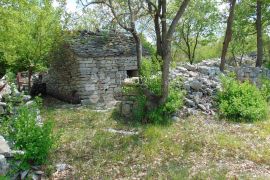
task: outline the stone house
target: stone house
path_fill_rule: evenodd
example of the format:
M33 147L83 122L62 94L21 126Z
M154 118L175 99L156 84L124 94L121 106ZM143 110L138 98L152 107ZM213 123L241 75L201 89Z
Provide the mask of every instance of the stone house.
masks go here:
M59 49L53 56L52 62L47 75L43 80L46 84L47 94L72 103L80 103L84 105L90 105L101 106L105 105L108 107L114 103L121 91L121 84L125 78L137 76L136 46L132 37L118 32L91 32L83 31L77 36L75 36Z

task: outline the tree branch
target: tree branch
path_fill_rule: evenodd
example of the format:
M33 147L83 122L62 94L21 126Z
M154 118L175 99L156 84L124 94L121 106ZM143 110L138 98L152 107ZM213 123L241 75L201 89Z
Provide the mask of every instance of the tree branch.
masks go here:
M177 13L170 26L167 34L167 40L170 40L171 39L174 32L177 24L182 16L190 0L184 0L179 8Z

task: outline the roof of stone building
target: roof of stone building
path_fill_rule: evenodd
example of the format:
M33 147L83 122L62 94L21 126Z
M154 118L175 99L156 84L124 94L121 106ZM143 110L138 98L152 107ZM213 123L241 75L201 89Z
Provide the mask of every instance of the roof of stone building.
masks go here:
M117 32L97 32L85 31L81 31L79 35L74 37L71 41L70 45L76 55L83 57L100 57L121 56L136 56L136 45L134 41L133 37L123 33ZM146 51L148 50L143 49L143 54L150 54Z

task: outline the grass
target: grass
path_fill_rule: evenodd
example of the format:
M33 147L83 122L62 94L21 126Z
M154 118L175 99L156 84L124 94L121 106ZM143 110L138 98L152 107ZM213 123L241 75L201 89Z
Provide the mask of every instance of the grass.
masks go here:
M76 179L189 179L232 179L236 178L245 179L266 179L270 177L270 121L257 122L253 124L234 123L218 121L212 117L202 115L195 117L190 117L182 120L169 126L163 126L151 125L143 126L126 123L116 116L112 115L112 111L102 112L98 112L92 111L86 108L43 108L43 115L45 119L51 117L55 120L55 133L60 133L59 145L56 151L51 156L51 164L62 163L66 163L70 165L74 168L74 174L71 176ZM108 128L130 131L138 131L137 135L125 135L109 132Z

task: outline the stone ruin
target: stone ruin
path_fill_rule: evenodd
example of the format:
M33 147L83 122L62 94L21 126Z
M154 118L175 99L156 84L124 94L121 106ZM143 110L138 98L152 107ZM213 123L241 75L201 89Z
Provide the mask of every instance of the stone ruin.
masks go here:
M82 31L79 35L72 38L55 53L54 54L48 74L43 80L46 84L47 94L72 103L80 103L83 105L93 105L96 107L109 107L114 105L118 96L121 91L121 84L125 78L137 76L136 46L132 37L118 32L95 32Z

